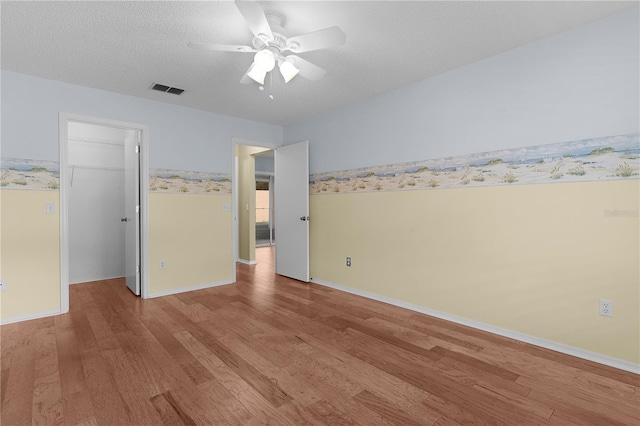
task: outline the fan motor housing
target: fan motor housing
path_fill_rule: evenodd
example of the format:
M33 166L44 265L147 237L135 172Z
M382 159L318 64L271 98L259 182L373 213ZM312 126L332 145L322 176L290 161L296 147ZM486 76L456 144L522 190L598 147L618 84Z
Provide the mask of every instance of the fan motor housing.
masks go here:
M258 50L261 50L268 47L271 48L275 48L279 51L284 50L287 45L287 37L279 33L273 33L274 39L266 42L262 39L258 37L254 37L252 41L253 46Z

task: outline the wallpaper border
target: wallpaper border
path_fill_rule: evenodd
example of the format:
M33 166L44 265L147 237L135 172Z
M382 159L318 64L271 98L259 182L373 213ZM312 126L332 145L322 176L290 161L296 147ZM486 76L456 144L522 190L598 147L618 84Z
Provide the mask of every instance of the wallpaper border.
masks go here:
M467 155L321 173L310 175L310 195L378 192L506 185L638 179L640 166L640 133L630 134L478 153Z
M168 169L149 169L149 193L160 193L224 195L231 194L231 175L227 173L203 172ZM55 161L1 157L0 162L0 188L12 190L60 190L60 176L59 163Z
M54 161L2 157L0 160L0 189L25 190L59 190L60 186L60 180L59 163Z
M231 194L232 187L231 182L231 175L226 173L201 172L170 169L150 169L149 176L149 189L150 193L183 193L217 195L226 195Z

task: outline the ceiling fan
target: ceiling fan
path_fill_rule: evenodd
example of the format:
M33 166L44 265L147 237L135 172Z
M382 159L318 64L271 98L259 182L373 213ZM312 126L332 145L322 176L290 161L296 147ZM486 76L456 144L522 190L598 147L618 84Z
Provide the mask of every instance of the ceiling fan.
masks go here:
M293 37L287 37L282 29L282 19L276 15L266 14L261 6L256 2L252 1L236 0L235 5L243 17L254 36L252 40L252 46L200 43L189 43L190 47L203 50L249 53L255 53L253 63L240 81L245 84L249 83L253 80L263 86L266 74L274 70L276 63L286 84L298 74L312 81L317 81L325 75L326 71L294 54L285 55L284 52L301 53L343 45L346 41L346 36L340 28L335 26Z

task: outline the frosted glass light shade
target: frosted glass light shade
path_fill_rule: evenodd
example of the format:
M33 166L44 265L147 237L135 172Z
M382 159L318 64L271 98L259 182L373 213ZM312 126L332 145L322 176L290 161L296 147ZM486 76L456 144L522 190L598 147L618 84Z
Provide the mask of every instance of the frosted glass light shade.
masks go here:
M284 61L280 66L279 68L284 80L286 84L298 74L300 70L295 67L290 61Z
M256 65L255 61L247 73L247 77L248 76L255 81L262 85L264 84L264 81L267 71Z
M272 51L264 49L257 52L254 57L254 63L260 68L266 72L270 72L275 66L275 57Z

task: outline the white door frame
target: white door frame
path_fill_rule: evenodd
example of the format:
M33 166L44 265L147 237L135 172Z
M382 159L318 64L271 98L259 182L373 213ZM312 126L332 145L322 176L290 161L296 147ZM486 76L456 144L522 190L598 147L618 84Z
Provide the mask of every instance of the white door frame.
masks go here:
M232 168L232 204L231 208L232 220L232 237L233 241L232 248L232 282L236 282L236 263L239 258L239 223L237 219L239 212L237 211L238 205L238 174L236 156L236 145L243 145L275 150L277 147L272 144L247 140L238 138L232 138L231 160Z
M69 309L69 251L68 198L69 179L68 156L68 122L76 122L101 126L129 129L140 132L140 144L141 148L140 165L140 199L141 219L140 234L142 255L141 260L141 297L145 298L149 295L148 258L149 254L148 245L149 240L148 189L149 183L148 126L139 124L61 112L59 116L60 192L59 210L60 216L60 277L61 313L67 313Z

